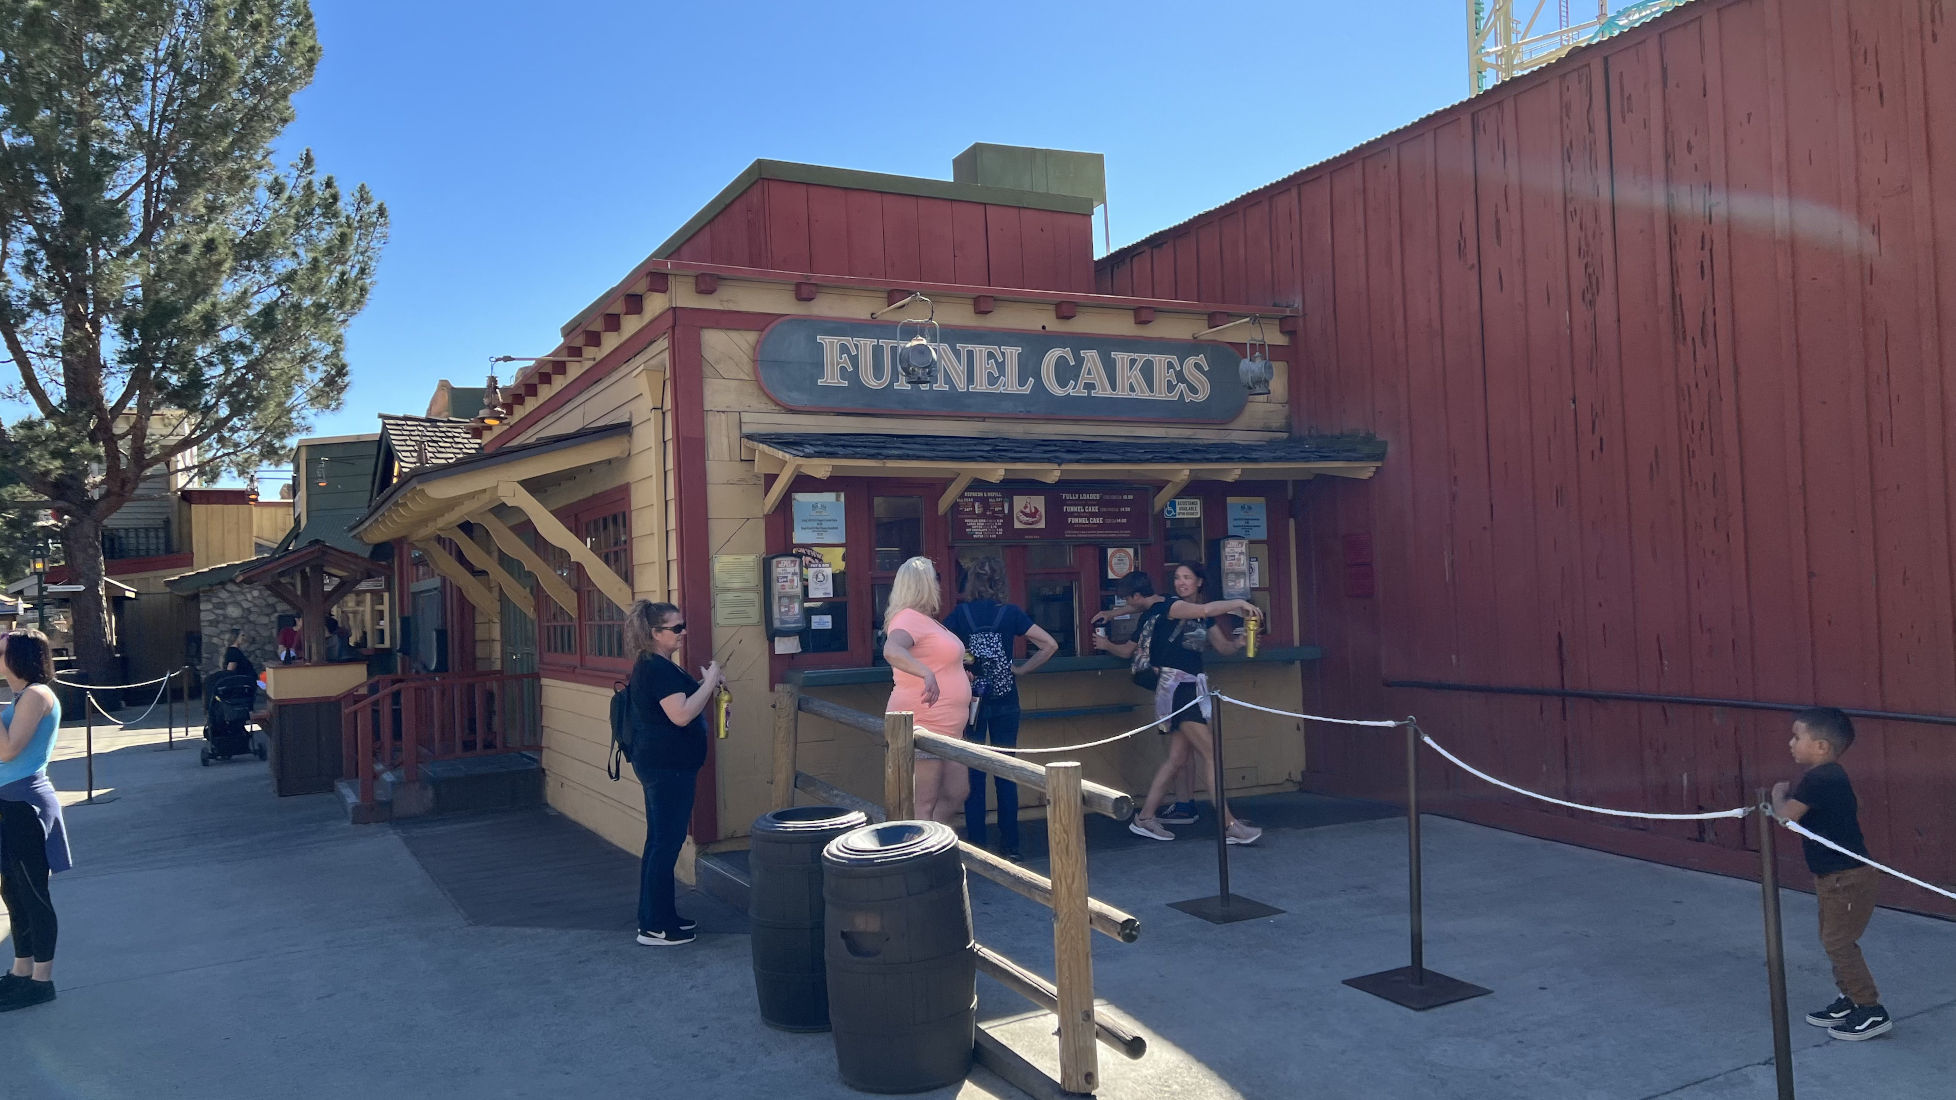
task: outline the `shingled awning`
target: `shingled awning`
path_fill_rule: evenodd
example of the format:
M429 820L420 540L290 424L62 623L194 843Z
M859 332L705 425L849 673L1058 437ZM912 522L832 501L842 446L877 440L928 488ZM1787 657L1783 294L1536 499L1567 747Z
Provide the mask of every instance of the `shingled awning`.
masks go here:
M1178 436L1148 435L1102 440L1033 438L799 433L758 433L745 436L760 473L777 475L766 496L763 508L771 513L796 476L947 477L953 481L937 506L943 514L972 481L1036 480L1050 484L1068 480L1121 481L1160 484L1158 508L1194 481L1306 480L1321 476L1370 479L1385 459L1385 442L1369 435L1295 436L1260 442L1200 441Z

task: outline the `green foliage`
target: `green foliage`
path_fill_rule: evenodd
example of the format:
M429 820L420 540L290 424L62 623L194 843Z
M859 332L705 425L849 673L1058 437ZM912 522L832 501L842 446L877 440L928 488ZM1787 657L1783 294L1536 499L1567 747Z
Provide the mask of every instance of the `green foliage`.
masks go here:
M244 470L279 458L313 411L335 408L347 381L343 328L365 304L388 224L385 210L362 185L349 196L306 155L280 171L269 147L292 118L291 96L310 82L320 51L304 0L16 0L0 7L0 332L14 371L2 393L33 411L0 435L0 466L74 518L103 519L132 496L146 471L193 458L199 474Z

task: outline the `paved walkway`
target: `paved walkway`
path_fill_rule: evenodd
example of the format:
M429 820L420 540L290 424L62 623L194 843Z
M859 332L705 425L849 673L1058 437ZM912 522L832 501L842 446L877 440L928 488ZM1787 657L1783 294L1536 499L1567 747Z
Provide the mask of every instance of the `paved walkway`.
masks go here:
M843 1097L827 1036L786 1035L761 1026L753 1009L747 940L737 915L694 896L705 934L688 949L643 949L631 942L631 859L556 816L484 817L384 826L348 827L332 796L276 799L257 760L199 768L193 745L162 752L162 730L97 731L97 784L116 800L69 811L79 867L54 884L64 923L56 1004L0 1018L0 1096L192 1098L652 1096L664 1098ZM1138 945L1096 939L1097 992L1142 1026L1152 1049L1139 1063L1103 1051L1104 1098L1146 1098L1770 1098L1773 1093L1756 886L1435 819L1428 823L1428 963L1494 989L1495 995L1417 1015L1340 985L1343 978L1404 963L1403 825L1354 804L1290 796L1242 808L1272 828L1262 846L1232 850L1238 891L1288 911L1269 920L1214 927L1164 905L1214 890L1214 850L1197 825L1181 843L1096 843L1093 890L1144 919ZM1900 1024L1889 1037L1853 1045L1795 1025L1800 1096L1949 1100L1956 1077L1956 925L1883 911L1864 942ZM981 940L1050 973L1050 929L1042 909L979 881L972 893ZM1793 1007L1800 1012L1831 996L1808 894L1785 894ZM980 1015L1010 1044L1054 1070L1053 1021L983 979ZM76 800L82 796L79 729L65 736L55 781ZM1019 1095L981 1071L962 1087L927 1095L981 1098Z

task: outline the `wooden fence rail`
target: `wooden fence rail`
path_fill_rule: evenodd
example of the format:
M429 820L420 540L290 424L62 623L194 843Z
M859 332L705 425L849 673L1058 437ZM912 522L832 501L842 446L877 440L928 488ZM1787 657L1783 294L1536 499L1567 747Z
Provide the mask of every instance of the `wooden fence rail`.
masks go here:
M1015 865L964 842L959 849L966 868L1046 906L1054 913L1055 982L1049 982L997 952L974 945L980 968L1039 1007L1057 1014L1061 1078L1055 1082L981 1030L976 1049L978 1059L1022 1088L1032 1081L1042 1093L1092 1093L1098 1084L1098 1043L1105 1042L1131 1059L1143 1056L1147 1042L1128 1025L1094 1005L1091 936L1095 930L1128 944L1139 938L1139 920L1090 896L1088 890L1084 814L1089 811L1122 820L1134 811L1129 795L1083 779L1078 762L1031 763L976 744L915 727L912 713L892 713L880 717L802 695L790 684L775 688L774 808L792 807L798 789L830 803L864 811L876 820L915 818L914 756L918 750L1046 793L1051 878ZM878 738L884 748L884 805L878 806L797 769L798 725L804 712Z

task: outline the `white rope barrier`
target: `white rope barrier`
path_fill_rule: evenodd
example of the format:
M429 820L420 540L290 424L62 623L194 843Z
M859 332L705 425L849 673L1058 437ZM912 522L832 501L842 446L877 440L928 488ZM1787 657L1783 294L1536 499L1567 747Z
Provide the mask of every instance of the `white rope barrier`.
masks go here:
M1544 802L1572 809L1618 817L1658 820L1705 820L1746 817L1757 807L1741 807L1721 811L1694 813L1648 813L1605 808L1568 801L1528 790L1492 776L1468 764L1439 744L1422 730L1420 734L1421 740L1450 762L1473 775L1489 783L1515 793Z
M178 675L184 674L185 670L176 669L157 679L137 683L118 685L110 685L75 682L61 679L57 676L54 682L61 685L76 688L102 690L125 690L143 687L166 682Z
M1156 728L1163 722L1173 718L1183 712L1200 704L1199 696L1183 706L1160 718L1155 719L1140 727L1103 739L1083 744L1053 747L1021 748L1008 748L975 741L970 743L1002 753L1020 755L1045 754L1071 752L1097 747L1116 742Z
M1307 714L1270 707L1241 700L1219 692L1212 692L1214 697L1238 706L1266 713L1321 723L1380 728L1399 728L1417 723L1411 718L1395 720L1355 720Z
M1788 830L1841 854L1846 855L1877 870L1951 900L1956 900L1956 892L1938 887L1850 851L1838 844L1813 832L1796 822L1775 815L1775 819Z
M167 682L170 677L166 675L164 685L159 687L156 699L152 703L142 714L126 723L118 721L103 708L96 700L91 690L85 693L88 704L94 706L98 713L118 728L122 728L139 723L149 716L161 702L167 689Z

